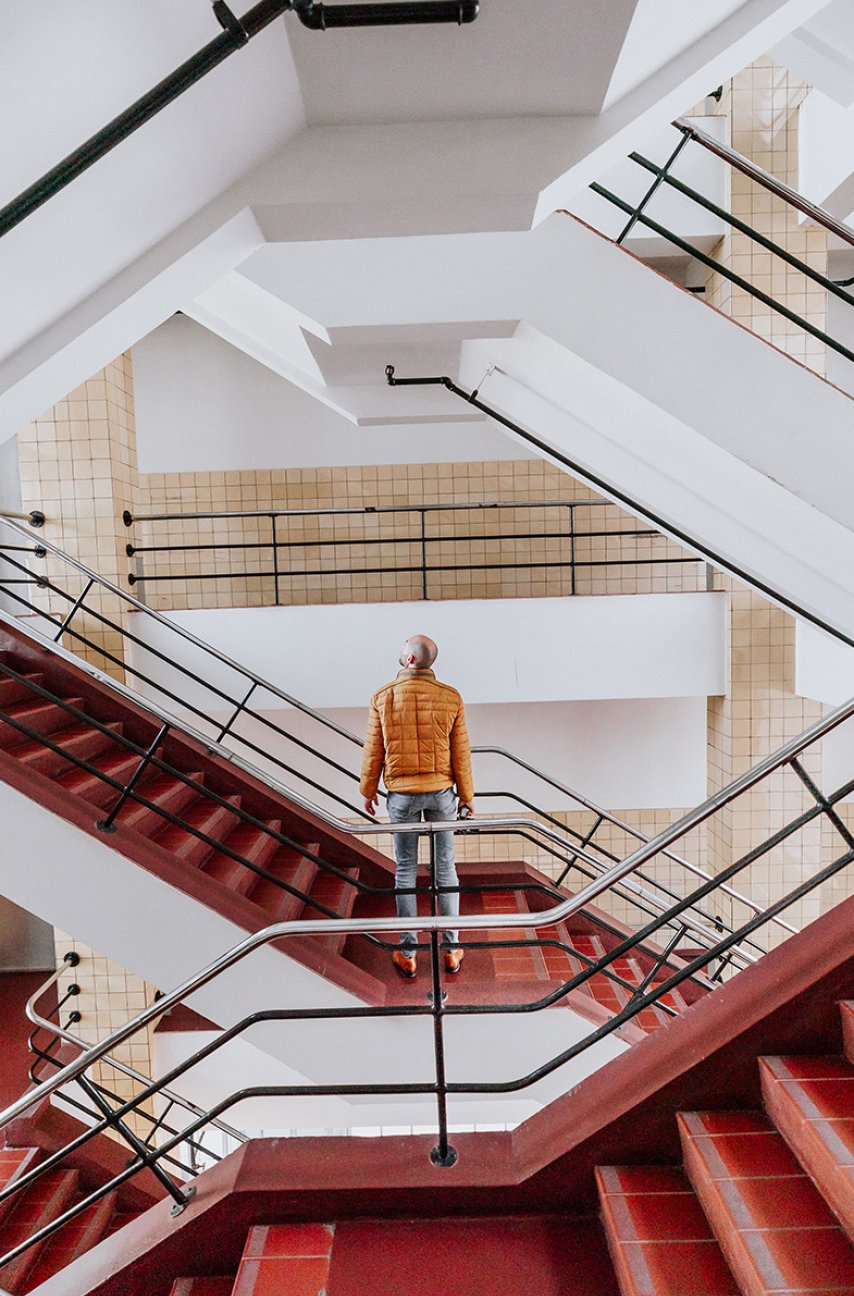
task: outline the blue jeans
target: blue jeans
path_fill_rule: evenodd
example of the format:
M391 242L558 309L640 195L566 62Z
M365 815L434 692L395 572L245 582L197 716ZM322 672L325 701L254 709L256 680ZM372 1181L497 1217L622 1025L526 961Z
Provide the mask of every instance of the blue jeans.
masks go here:
M388 792L386 809L391 822L444 821L451 821L456 816L456 798L452 788L424 793L408 793ZM439 912L443 915L454 916L459 915L459 892L441 894L441 888L459 886L455 863L453 837L451 831L435 834L436 883L440 891L438 899ZM397 889L415 888L417 875L419 835L402 833L393 835L397 868L395 883ZM398 916L408 918L417 916L417 897L413 892L395 897ZM413 931L401 932L400 943L410 953L417 942L417 933ZM459 932L449 930L444 933L445 941L455 948L459 943Z

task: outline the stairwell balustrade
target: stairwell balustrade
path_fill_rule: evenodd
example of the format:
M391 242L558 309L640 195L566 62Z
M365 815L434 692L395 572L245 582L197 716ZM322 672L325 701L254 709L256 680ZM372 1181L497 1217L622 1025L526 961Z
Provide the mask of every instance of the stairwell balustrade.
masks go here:
M518 580L537 579L546 596L571 596L589 591L594 574L602 576L614 569L631 576L637 590L690 591L707 588L708 574L700 560L680 549L657 530L630 524L607 500L561 499L267 510L232 510L123 514L124 526L144 528L150 535L126 544L126 555L136 558L136 569L128 574L129 583L146 598L149 590L167 589L175 606L181 601L181 587L224 590L237 583L249 602L267 606L314 598L316 590L334 587L339 603L357 600L355 582L382 577L379 597L443 599L471 589L474 574L492 596L514 595ZM270 538L260 538L259 529L268 526Z
M466 1002L466 980L449 981L442 968L440 932L448 921L437 913L440 890L431 871L430 913L418 918L430 960L430 1001L337 1008L259 1009L217 1033L216 1039L155 1081L136 1074L134 1096L113 1098L93 1081L90 1070L164 1013L264 945L330 933L388 945L404 924L395 917L339 917L318 903L312 916L272 924L253 934L92 1047L62 1028L56 1033L81 1054L69 1063L40 1048L43 1063L57 1065L56 1072L0 1115L0 1129L79 1079L90 1106L92 1124L69 1145L74 1149L113 1129L131 1145L133 1161L98 1197L144 1169L157 1170L180 1210L190 1190L162 1166L189 1172L205 1129L249 1099L318 1095L421 1096L436 1100L438 1137L433 1157L439 1166L452 1163L447 1102L459 1096L522 1092L653 1010L664 1020L686 1006L682 991L706 995L726 977L756 961L765 947L794 930L784 913L831 883L854 859L854 842L841 805L854 791L854 779L825 794L810 775L809 749L854 714L852 699L651 840L642 840L625 858L614 860L590 848L601 822L626 830L617 818L594 807L594 827L583 845L548 817L486 817L460 824L396 825L338 819L267 775L267 783L339 831L365 840L412 830L433 840L438 830L484 835L523 833L547 843L567 867L581 872L582 885L571 895L543 883L528 886L528 911L463 913L460 922L471 958L483 950L537 948L544 956L564 960L543 994L514 1003L501 998L498 982L492 999ZM433 1034L434 1075L420 1082L246 1086L204 1111L172 1098L174 1082L259 1023L422 1017ZM60 585L53 574L35 573L12 552L1 555L32 589L32 599L12 589L9 593L26 611L28 637L149 715L153 739L175 729L197 736L237 771L257 769L209 733L194 730L179 718L54 643L65 637L119 667L125 661L96 638L93 626L125 634L123 623L99 610L97 593L120 598L144 616L159 616L45 541L43 553L75 575L80 588ZM444 1031L448 1018L538 1013L569 1002L572 996L606 982L620 991L615 1011L567 1048L511 1080L455 1079L449 1073ZM190 785L194 778L161 756L156 742L141 743L114 731L66 697L0 658L0 676L14 686L109 736L132 758L137 776L118 780L84 757L75 756L3 703L3 723L28 743L38 744L104 784L120 800L143 806L221 852L228 847L145 796L139 770L150 767ZM777 793L781 777L795 781L804 793L804 807L733 863L713 873L690 864L673 849L760 784ZM734 889L733 881L760 865L769 875L792 846L808 861L803 836L825 822L841 844L827 861L789 886L781 870L776 897L766 905ZM611 923L612 945L594 957L574 944L568 924L574 915L590 914L596 901L617 895L643 915L636 929ZM240 675L249 690L270 690L358 747L358 739L167 622L177 635ZM167 1090L172 1114L169 1130L159 1123L144 1140L130 1128L129 1119ZM0 1191L0 1205L60 1163L68 1148L47 1158ZM661 863L670 884L675 866L694 879L668 904L652 868ZM210 693L238 715L248 709L245 686L234 697L209 681ZM52 1233L97 1199L92 1194L53 1221ZM1 1266L47 1235L44 1229L0 1259ZM52 1025L30 1005L31 1021L45 1030ZM194 790L224 805L227 800L198 784ZM243 867L265 875L251 860L231 852ZM5 625L20 635L22 621L4 617ZM172 704L183 700L175 689L161 689ZM535 771L551 788L560 789L559 781ZM60 612L43 602L46 593L59 601ZM183 1127L174 1115L176 1107L190 1117ZM319 868L336 868L314 852ZM306 849L282 834L282 840L298 851ZM510 764L527 764L500 749ZM101 831L111 827L108 813L101 817ZM17 539L25 532L6 521ZM232 807L236 819L253 816ZM597 914L596 922L607 927L607 915ZM258 829L277 831L255 819ZM170 659L170 669L188 670ZM234 729L218 725L223 737Z

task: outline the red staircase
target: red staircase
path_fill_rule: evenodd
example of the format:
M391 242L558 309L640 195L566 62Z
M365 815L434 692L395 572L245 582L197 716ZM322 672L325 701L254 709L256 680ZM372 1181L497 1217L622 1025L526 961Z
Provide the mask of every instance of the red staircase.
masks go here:
M9 627L0 632L0 660L23 678L0 678L0 778L250 933L277 921L328 916L385 916L394 912L391 896L377 896L373 889L393 887L393 867L387 858L315 816L175 727L156 753L176 774L150 767L133 789L150 804L127 800L114 819L115 831L107 835L97 827L117 801L118 791L68 759L72 754L117 781L130 780L141 758L121 745L122 737L145 751L160 728L160 719L73 664ZM388 953L359 937L329 936L288 940L287 953L368 1003L403 1002L423 996L422 983L402 983L392 970ZM470 1000L519 1002L548 993L583 968L583 959L558 950L509 948L469 952L461 981ZM462 897L464 913L519 911L554 903L545 894L513 889L523 883L550 881L523 864L501 862L461 867L462 883L505 883L506 890ZM611 948L626 932L590 910L550 933L552 938L593 957ZM569 998L569 1005L598 1024L624 1006L630 994L600 973ZM641 953L614 969L632 986L638 985L655 960ZM624 1039L635 1040L668 1016L656 1008L622 1030ZM701 991L693 985L672 1000L679 1010ZM28 684L44 689L57 701L33 693ZM59 701L72 705L80 715L69 715ZM421 912L429 912L429 898L422 897ZM241 809L256 822L240 819ZM90 716L102 729L86 725Z
M0 1268L0 1290L16 1296L33 1291L131 1220L137 1218L165 1193L148 1174L107 1193L57 1231ZM5 1254L108 1182L127 1160L127 1149L100 1135L62 1166L45 1172L30 1185L0 1204L0 1255ZM7 1146L0 1148L0 1189L5 1188L48 1157L55 1150L58 1138L67 1141L84 1130L79 1122L44 1103L34 1116L7 1131ZM19 1137L40 1139L37 1146L14 1146Z
M758 1059L765 1108L679 1112L676 1116L683 1153L683 1166L599 1166L596 1173L606 1233L623 1296L780 1296L784 1293L809 1293L819 1296L854 1292L854 1059L849 1036L845 1057L765 1057ZM854 1021L852 1005L842 1004L843 1014Z

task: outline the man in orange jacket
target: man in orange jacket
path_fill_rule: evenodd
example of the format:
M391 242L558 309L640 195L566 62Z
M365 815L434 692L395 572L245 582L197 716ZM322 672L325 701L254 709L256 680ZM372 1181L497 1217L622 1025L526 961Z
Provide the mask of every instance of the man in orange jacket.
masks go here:
M395 680L378 690L371 699L360 786L366 812L375 815L380 774L385 778L389 819L397 822L449 821L458 813L454 789L456 785L460 815L472 815L474 794L470 750L462 699L457 690L437 681L431 668L438 651L435 643L424 635L412 635L405 643L399 659L402 668ZM397 890L407 892L396 896L397 914L408 919L417 915L416 883L419 835L404 833L394 835ZM459 893L441 890L458 887L452 832L436 834L435 860L440 914L454 916L459 914ZM395 967L406 979L416 976L416 932L401 933L401 948L392 955ZM459 971L463 955L457 931L445 931L444 968L452 974Z

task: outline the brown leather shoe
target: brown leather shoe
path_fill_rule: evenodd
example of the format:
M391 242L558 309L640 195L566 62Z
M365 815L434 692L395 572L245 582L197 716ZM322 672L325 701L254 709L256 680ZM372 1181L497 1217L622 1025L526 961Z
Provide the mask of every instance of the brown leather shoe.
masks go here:
M399 975L407 979L411 979L415 978L417 974L416 963L416 957L415 953L409 954L402 950L395 950L392 955L392 962Z
M452 975L459 973L464 955L464 950L461 948L443 950L443 956L444 968L446 972Z

